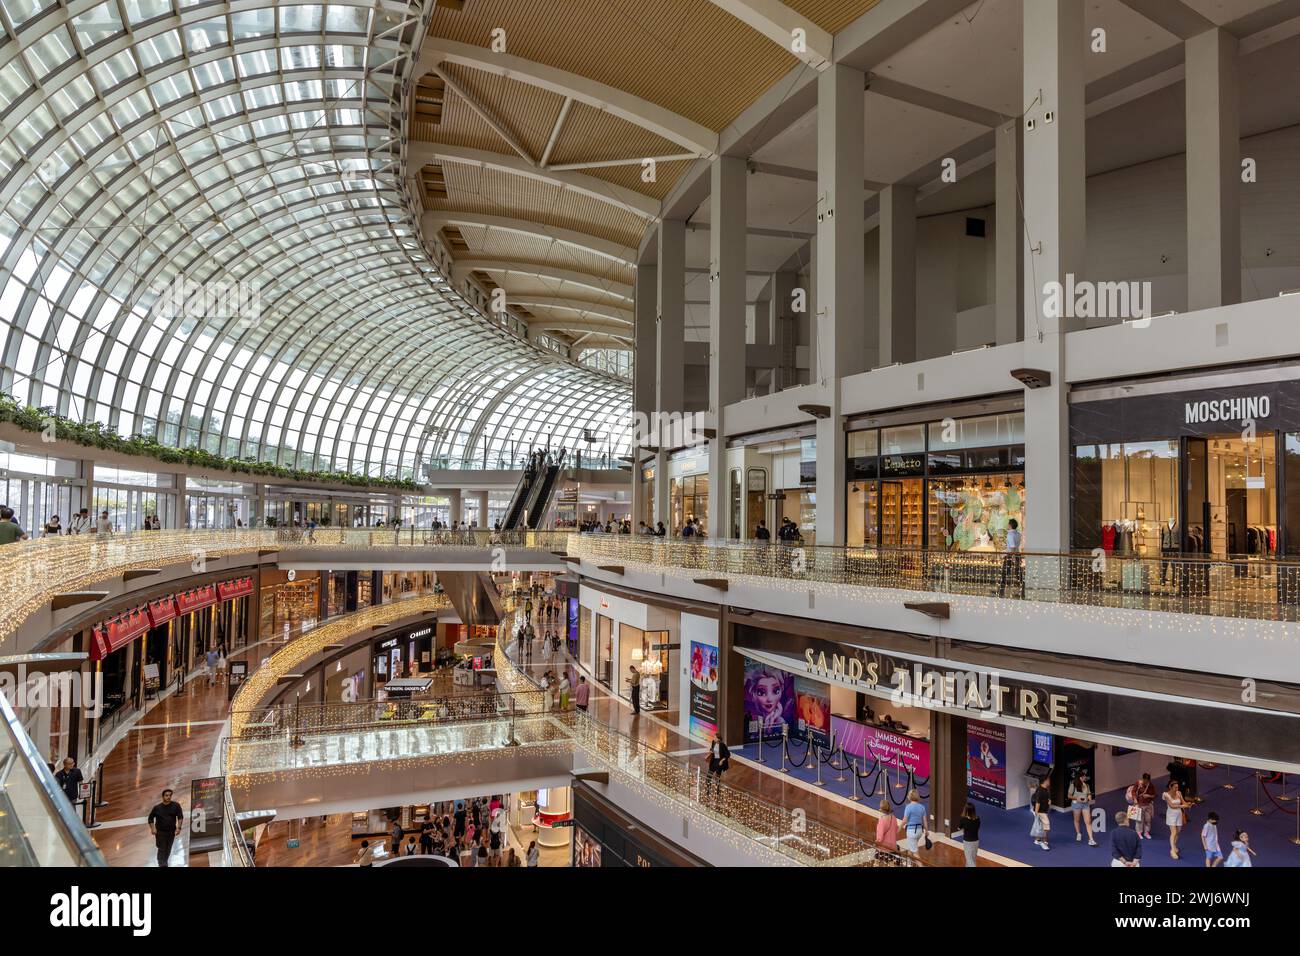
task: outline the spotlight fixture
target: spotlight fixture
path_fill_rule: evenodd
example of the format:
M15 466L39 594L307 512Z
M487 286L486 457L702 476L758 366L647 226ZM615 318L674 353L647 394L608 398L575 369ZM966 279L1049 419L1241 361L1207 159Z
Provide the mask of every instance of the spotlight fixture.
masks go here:
M1023 384L1026 388L1035 389L1051 386L1051 371L1039 369L1019 368L1010 371L1011 376Z
M829 418L831 414L830 406L814 404L802 404L797 406L799 411L809 415L814 418L820 420Z

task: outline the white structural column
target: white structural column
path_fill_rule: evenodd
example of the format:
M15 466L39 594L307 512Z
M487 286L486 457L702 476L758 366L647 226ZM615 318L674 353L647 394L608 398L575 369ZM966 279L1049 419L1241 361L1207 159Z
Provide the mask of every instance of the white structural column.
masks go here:
M879 198L879 332L880 364L907 363L916 360L916 189L912 186L893 184L881 191Z
M449 505L449 521L452 526L458 526L463 517L462 500L462 493L461 489L451 489L448 491Z
M1024 228L1020 202L1022 171L1023 125L1016 119L995 129L995 213L996 279L995 344L1003 345L1020 341L1023 336L1024 322L1022 305L1023 285Z
M726 406L745 399L746 357L746 160L741 157L722 156L714 161L711 173L709 356L709 402L716 433L710 443L708 503L708 532L711 537L727 538L732 536L728 481L725 422Z
M491 528L488 516L489 512L489 491L481 491L477 493L479 513L478 516L478 527L483 528Z
M835 65L818 76L817 132L818 220L816 243L816 380L821 392L819 401L830 413L817 421L816 540L819 544L844 544L845 534L845 435L842 424L840 378L865 370L864 184L864 73Z
M771 289L771 333L773 345L778 347L780 354L779 364L773 372L771 393L796 385L796 371L800 321L806 319L806 315L799 315L794 312L795 291L800 285L798 274L793 272L778 272L773 275Z
M1026 521L1024 545L1027 550L1049 552L1068 550L1069 505L1067 459L1068 443L1067 389L1064 382L1066 321L1045 315L1046 283L1064 283L1068 273L1082 279L1086 247L1085 188L1085 116L1083 52L1087 49L1082 0L1033 0L1024 4L1023 38L1025 103L1036 102L1025 119L1035 123L1024 135L1024 205L1026 232L1031 245L1024 271L1026 283L1025 366L1046 371L1051 379L1049 387L1025 389L1026 449Z
M681 413L684 409L685 242L685 222L678 220L662 220L659 226L658 241L656 352L655 367L656 383L655 402L657 411L663 413ZM661 433L656 440L655 496L653 521L662 521L667 527L670 523L668 461L670 435Z
M1239 103L1237 74L1238 40L1224 29L1215 28L1193 37L1185 42L1188 271L1188 311L1234 304L1241 300L1240 161Z
M634 290L633 418L631 431L633 463L631 480L632 524L634 531L641 521L650 521L651 515L645 514L641 491L642 469L639 441L647 440L643 432L652 420L656 405L657 375L657 270L655 266L639 265L636 270Z

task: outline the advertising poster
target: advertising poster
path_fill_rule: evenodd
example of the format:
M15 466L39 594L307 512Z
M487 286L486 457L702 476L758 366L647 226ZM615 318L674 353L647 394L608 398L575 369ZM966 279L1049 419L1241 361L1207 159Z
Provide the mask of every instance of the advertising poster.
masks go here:
M918 778L929 778L931 771L930 745L927 741L835 716L831 720L831 726L837 743L849 757L858 759L860 768L869 768L877 761L889 768L900 768L904 772L909 771Z
M761 738L769 741L781 738L783 728L794 730L796 704L795 675L745 657L744 670L745 743L756 743Z
M578 656L579 633L579 599L575 597L570 597L567 602L567 626L566 641L569 654L574 657Z
M574 826L574 865L578 867L602 867L601 845L585 830L580 826Z
M1007 780L1006 769L1006 733L1004 727L979 721L967 720L967 748L968 792L969 798L1005 809Z
M717 647L692 640L690 663L690 734L698 738L711 740L717 731L717 712L719 672Z
M802 677L795 678L796 705L796 729L799 737L806 740L809 734L819 747L829 747L831 731L831 708L828 685Z

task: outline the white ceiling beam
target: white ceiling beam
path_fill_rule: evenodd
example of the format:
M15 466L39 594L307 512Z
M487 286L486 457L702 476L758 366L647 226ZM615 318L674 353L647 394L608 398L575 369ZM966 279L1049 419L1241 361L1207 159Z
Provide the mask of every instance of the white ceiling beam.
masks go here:
M434 233L448 225L482 227L534 236L584 249L598 255L630 265L634 264L636 252L634 248L578 231L514 217L448 210L440 210L424 213L421 220L425 233Z
M547 167L551 156L566 121L573 102L572 97L566 97L539 162L542 167Z
M1179 0L1120 0L1127 6L1148 20L1177 37L1186 40L1215 27L1215 24Z
M551 265L529 263L483 257L465 256L455 261L453 270L458 280L463 274L473 271L482 271L507 280L513 275L575 285L611 295L630 303L634 301L633 286L577 270Z
M494 53L486 48L438 37L428 37L422 45L414 76L418 77L433 72L439 63L450 62L481 70L551 91L620 117L682 146L694 153L712 158L718 151L718 134L704 126L649 101L595 80L506 53Z
M698 158L694 153L680 153L647 157L633 157L617 159L578 162L552 165L551 169L559 171L571 171L589 169L641 165L648 161L661 162L691 161Z
M656 199L598 178L554 168L536 167L519 157L470 147L432 143L411 143L408 148L408 166L415 169L433 162L445 163L449 162L488 168L545 182L615 206L648 220L657 218L659 204Z
M906 84L875 74L868 74L866 88L868 92L990 128L995 128L1008 118L999 113L937 93Z
M457 95L513 149L523 159L533 166L538 165L515 135L506 127L504 123L467 91L447 75L445 71L435 67L430 71L444 81L446 88Z
M532 308L556 309L607 320L625 325L624 332L629 331L634 319L632 310L619 307L570 298L540 294L522 293L514 294L507 290L506 299L508 305L517 305Z
M799 14L778 0L710 0L713 4L771 40L818 71L824 71L833 59L833 37L826 31ZM800 44L795 43L797 30L803 31Z
M581 333L588 335L600 335L625 339L630 338L632 329L624 324L593 319L573 319L533 317L527 320L529 332L563 331Z

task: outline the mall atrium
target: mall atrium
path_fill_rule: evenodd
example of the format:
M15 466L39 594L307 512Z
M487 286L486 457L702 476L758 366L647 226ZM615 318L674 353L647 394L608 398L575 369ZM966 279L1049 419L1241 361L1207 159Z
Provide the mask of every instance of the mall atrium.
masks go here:
M19 867L101 868L598 867L889 868L890 887L947 875L982 893L961 868L1161 868L1191 879L1206 869L1300 866L1300 1L1290 0L379 0L0 0L0 860ZM1170 874L1126 877L1125 886L1168 886Z

